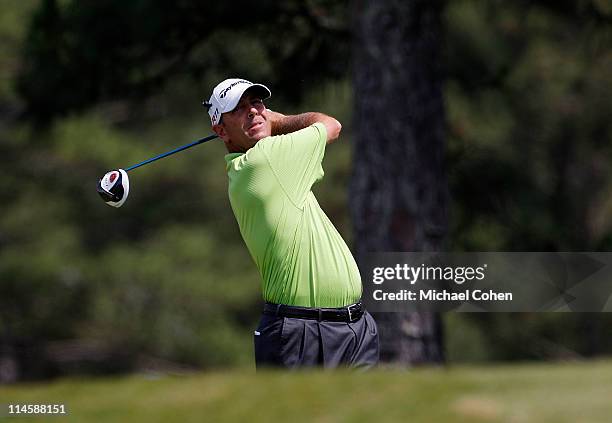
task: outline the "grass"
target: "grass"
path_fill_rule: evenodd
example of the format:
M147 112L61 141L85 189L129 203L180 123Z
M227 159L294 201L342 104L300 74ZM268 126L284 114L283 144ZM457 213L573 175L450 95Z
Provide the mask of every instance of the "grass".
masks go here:
M69 410L69 416L41 417L4 417L8 421L22 422L50 420L60 422L168 422L233 422L246 419L250 422L288 420L292 423L305 422L447 422L608 422L612 413L612 361L596 361L564 364L530 364L495 366L455 367L446 369L380 370L364 373L344 371L288 372L261 372L256 374L252 369L173 376L134 375L125 377L94 379L65 379L47 383L27 383L0 387L0 401L5 409L7 403L64 403Z

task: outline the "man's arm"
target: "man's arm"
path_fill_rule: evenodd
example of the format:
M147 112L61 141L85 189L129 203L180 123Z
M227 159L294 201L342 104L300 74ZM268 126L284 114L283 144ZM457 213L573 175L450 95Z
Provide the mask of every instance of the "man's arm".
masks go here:
M336 119L322 113L312 112L303 113L298 115L285 115L270 110L266 110L266 115L271 122L272 130L272 135L277 135L291 133L309 126L318 122L325 124L327 135L327 144L334 142L339 136L342 126Z

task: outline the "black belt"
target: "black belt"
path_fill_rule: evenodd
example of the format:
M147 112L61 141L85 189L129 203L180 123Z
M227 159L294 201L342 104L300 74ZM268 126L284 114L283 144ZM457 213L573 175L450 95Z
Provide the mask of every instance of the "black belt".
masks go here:
M313 308L292 306L270 303L265 303L263 313L267 315L271 315L281 317L287 317L307 319L322 321L354 322L360 319L364 313L364 309L361 302L344 307L336 308Z

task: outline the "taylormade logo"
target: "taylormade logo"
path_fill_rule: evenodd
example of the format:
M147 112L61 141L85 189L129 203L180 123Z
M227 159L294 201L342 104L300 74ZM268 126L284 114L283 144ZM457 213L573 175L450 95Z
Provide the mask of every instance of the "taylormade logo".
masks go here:
M243 83L250 84L250 82L245 80L239 80L229 85L227 88L223 89L219 95L220 100L221 99L224 98L228 91L229 91L235 86Z

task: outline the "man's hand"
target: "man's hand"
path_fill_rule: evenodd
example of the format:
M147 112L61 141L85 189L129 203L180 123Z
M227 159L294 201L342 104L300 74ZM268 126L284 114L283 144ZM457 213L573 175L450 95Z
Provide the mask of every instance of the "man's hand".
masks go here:
M271 110L266 110L265 112L268 120L271 121L272 135L279 135L294 132L309 126L315 123L320 122L325 125L327 134L327 144L330 144L338 138L342 127L340 123L334 118L325 114L316 112L309 112L296 115L291 115L287 116Z

